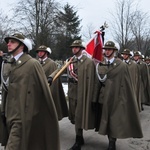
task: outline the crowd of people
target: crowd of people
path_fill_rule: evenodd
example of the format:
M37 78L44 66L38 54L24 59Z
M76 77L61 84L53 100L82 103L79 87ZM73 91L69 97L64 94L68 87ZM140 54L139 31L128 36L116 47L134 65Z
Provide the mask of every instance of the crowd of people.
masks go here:
M86 130L92 129L99 134L103 135L107 135L109 142L107 150L116 150L116 143L117 139L132 138L142 138L143 136L139 115L140 111L144 111L143 105L150 105L150 56L143 59L140 51L134 51L133 55L129 49L124 49L119 58L117 54L118 50L113 41L107 41L103 47L103 60L95 63L92 59L87 56L85 52L85 47L81 40L75 40L70 46L73 56L67 59L65 67L59 68L55 62L50 57L52 50L48 47L44 45L39 46L36 50L37 54L37 58L33 58L28 54L32 47L30 40L20 33L16 33L4 39L7 45L9 57L3 60L1 68L2 102L0 110L1 115L0 122L0 142L5 148L5 150L61 150L59 132L59 123L64 117L68 117L71 123L75 125L75 142L71 148L67 150L81 150L82 146L85 144L83 131ZM59 75L54 81L54 77L59 73L62 74L64 70L66 70L68 79L68 105Z

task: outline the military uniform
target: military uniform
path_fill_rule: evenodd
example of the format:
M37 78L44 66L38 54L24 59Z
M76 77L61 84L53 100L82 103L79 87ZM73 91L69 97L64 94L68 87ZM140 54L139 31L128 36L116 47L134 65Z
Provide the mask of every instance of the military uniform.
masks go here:
M60 120L65 117L68 117L68 108L65 95L64 92L60 78L57 78L50 86L51 91L52 95L55 105L58 117L58 120ZM51 59L47 57L48 58L40 60L43 62L41 64L44 70L45 74L47 78L58 68L55 62ZM51 52L47 51L47 47L43 45L41 46L37 49L37 52L40 51L48 52L50 55L50 53Z
M146 56L145 59L144 59L148 66L149 70L149 75L150 73L150 57Z
M43 70L39 62L27 54L26 54L30 49L30 45L24 37L23 35L19 34L15 34L5 38L5 41L10 44L10 39L15 41L15 45L18 41L19 45L11 52L18 50L18 48L23 43L25 47L23 51L15 57L19 56L18 59L16 57L16 62L13 63L11 67L11 71L9 75L9 82L8 91L3 91L6 93L5 102L2 103L6 119L6 128L8 132L8 136L6 140L6 150L14 149L17 150L34 150L32 149L41 150L41 149L48 150L52 149L55 150L59 150L60 148L59 132L59 128L56 111L50 90Z
M76 80L72 78L69 79L68 86L68 92L69 104L70 108L69 110L70 114L74 114L70 116L70 120L73 122L75 121L76 126L78 126L78 128L86 129L93 129L94 127L94 115L91 109L91 102L93 94L94 89L95 75L95 66L93 61L89 58L84 55L82 55L81 59L77 61L73 62L76 69L77 69L78 81L74 81Z
M139 51L134 51L134 56L139 56L138 60L134 61L136 62L138 66L140 71L141 81L141 102L142 104L146 104L150 105L150 93L149 91L150 87L150 83L149 70L148 65L144 62L139 59L141 57L141 53L140 55Z
M127 58L123 57L123 63L124 61L127 65L129 69L129 73L131 78L131 82L132 82L135 93L136 98L137 106L139 110L140 113L141 111L141 97L140 90L141 90L140 86L141 82L139 82L140 80L141 75L140 77L140 71L137 64L132 60L130 59L131 55L130 50L128 49L124 49L122 53L120 54L129 56Z
M131 79L129 73L128 66L119 59L114 58L114 54L116 49L115 44L111 41L109 41L105 43L104 49L113 53L106 57L106 62L101 62L96 66L96 70L99 81L96 86L97 87L94 94L93 101L99 103L101 106L99 111L101 112L101 116L96 119L100 120L99 126L98 133L103 135L107 135L109 139L109 145L108 150L116 150L115 142L117 138L131 138L129 137L139 138L143 137L140 122L139 116L139 112L137 108L137 105L135 100L135 96L131 82ZM107 61L108 57L112 58Z
M73 49L78 49L78 50L73 58L72 62L68 68L68 75L69 79L68 84L68 89L69 109L69 118L74 125L75 123L76 135L76 141L74 145L69 149L72 150L80 150L82 145L84 144L83 133L83 129L87 130L90 129L94 129L95 118L95 114L92 110L91 104L95 87L95 85L94 87L96 77L95 70L95 65L93 61L89 58L81 53L84 48L81 41L79 40L75 40L70 47Z
M4 113L5 107L4 103L7 95L9 80L9 75L11 71L11 63L6 63L4 60L2 63L1 70L1 74L2 88L1 99L2 97L1 101L0 114L1 112L0 123L0 144L1 142L3 146L4 145L6 144L5 140L6 141L8 135L7 134L7 130L5 126L6 126L5 117L3 111Z

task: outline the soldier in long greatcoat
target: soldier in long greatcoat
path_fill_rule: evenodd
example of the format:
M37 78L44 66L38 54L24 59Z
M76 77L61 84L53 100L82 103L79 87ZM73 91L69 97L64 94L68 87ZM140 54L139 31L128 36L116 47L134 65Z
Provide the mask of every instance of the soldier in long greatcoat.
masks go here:
M82 51L84 47L81 40L75 40L70 46L74 55L72 62L69 66L68 69L68 75L69 79L68 84L68 89L69 109L69 118L74 125L75 123L76 139L75 144L68 150L80 150L82 145L84 144L83 131L83 129L87 130L89 129L93 129L94 127L95 118L94 114L92 110L91 104L93 96L94 89L95 87L94 85L96 77L95 70L95 65L93 61L82 53Z
M108 150L116 150L116 139L121 138L119 139L126 138L131 138L129 137L139 138L143 137L141 127L139 116L139 113L135 99L135 97L131 80L129 73L128 66L123 62L119 59L114 58L114 56L116 49L114 42L110 41L108 41L107 43L106 41L104 48L105 62L101 62L96 65L96 70L99 81L96 86L95 93L93 97L93 102L98 102L101 106L99 111L101 112L101 116L96 119L100 120L98 132L99 134L106 135L108 136L109 142Z
M135 62L136 62L139 68L141 77L141 102L142 108L144 111L143 104L147 104L150 105L150 91L149 93L150 86L150 82L149 69L147 64L141 60L141 53L138 51L134 51L134 57L133 57Z
M135 93L136 98L137 106L139 110L140 113L141 111L141 93L140 95L141 88L140 83L141 85L140 79L141 75L140 77L140 71L138 65L129 57L133 56L131 55L131 51L128 49L124 49L122 53L120 54L122 54L123 62L125 62L127 65L128 66L131 79L131 81L133 85Z
M6 97L3 97L2 106L2 112L4 115L3 121L5 121L5 128L7 132L6 146L6 150L60 150L59 130L59 126L55 107L45 74L42 67L38 61L27 54L32 47L32 45L29 39L25 38L22 34L17 33L13 35L5 38L8 47L8 51L13 57L12 59L11 70L8 77L8 84L3 85L7 89L3 91L6 93Z
M65 95L60 78L57 78L50 86L51 91L55 105L58 116L58 120L62 120L61 119L68 116L68 108L66 100ZM56 63L51 59L50 60L49 56L51 53L51 49L48 47L44 45L42 45L35 51L37 51L38 59L40 62L44 70L46 77L49 78L47 77L51 74L58 68Z
M148 66L149 70L149 77L150 75L150 56L148 57L147 55L144 60Z

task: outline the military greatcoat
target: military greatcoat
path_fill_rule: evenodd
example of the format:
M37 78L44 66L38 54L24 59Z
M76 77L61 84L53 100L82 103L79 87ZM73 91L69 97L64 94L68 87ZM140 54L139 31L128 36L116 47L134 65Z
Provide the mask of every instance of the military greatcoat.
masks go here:
M11 72L9 76L9 81L8 92L6 98L5 113L6 117L6 121L8 133L8 138L6 148L6 150L59 150L60 148L59 132L59 128L57 116L56 111L50 90L47 81L46 77L41 65L36 59L32 58L27 54L23 54L15 64L13 64Z
M95 118L94 114L92 110L91 104L95 87L94 85L95 83L96 76L95 69L95 65L93 61L89 58L84 55L83 55L81 59L77 61L78 60L73 60L74 64L77 70L78 80L77 82L71 81L68 84L68 91L69 103L73 103L74 104L68 104L75 108L69 108L70 114L74 113L70 111L75 111L75 123L77 128L85 129L85 130L89 129L93 129L94 127ZM74 101L70 101L70 99L74 99Z
M50 87L53 98L55 105L58 116L58 119L61 120L63 118L68 116L68 108L64 92L60 78L57 78L52 84ZM57 65L56 64L52 59L48 58L43 62L42 66L45 72L47 78L50 74L51 74L57 69Z
M150 85L150 81L149 70L148 66L145 62L139 61L137 62L139 63L137 63L140 70L141 80L141 103L144 104L149 104L150 106L150 91L149 93Z
M140 71L138 66L134 61L130 60L127 62L126 63L129 69L129 72L133 86L135 93L136 98L137 106L139 110L140 113L141 110L141 91L140 93L141 89L141 85L139 84L141 84L140 79L141 81Z
M140 138L143 136L142 133L140 121L139 116L139 112L136 105L135 96L133 91L133 87L131 83L131 79L129 73L129 71L127 65L120 60L119 59L115 59L113 63L111 65L107 66L102 64L98 64L97 68L97 72L100 78L100 82L97 82L97 87L94 94L93 101L99 100L97 101L102 104L102 111L99 129L99 134L105 135L109 135L110 137L117 138L130 138L128 137Z

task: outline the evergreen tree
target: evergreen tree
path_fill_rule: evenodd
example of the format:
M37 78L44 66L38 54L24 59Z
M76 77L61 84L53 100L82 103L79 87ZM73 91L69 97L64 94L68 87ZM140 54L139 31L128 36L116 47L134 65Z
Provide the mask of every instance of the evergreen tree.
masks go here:
M80 25L81 19L80 21L78 14L77 16L77 11L74 11L74 7L69 5L68 2L64 7L62 11L59 11L58 15L56 17L56 21L55 23L59 33L61 33L57 35L57 43L55 49L56 47L57 57L59 59L64 60L72 55L71 49L69 48L73 41L79 39L81 39L81 36L79 34L81 29Z

